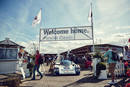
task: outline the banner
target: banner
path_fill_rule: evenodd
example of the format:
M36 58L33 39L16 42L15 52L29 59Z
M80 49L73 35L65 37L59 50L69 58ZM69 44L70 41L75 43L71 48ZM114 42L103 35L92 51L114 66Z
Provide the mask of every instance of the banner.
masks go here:
M62 41L77 40L92 40L93 39L92 36L92 27L90 26L80 26L76 27L70 27L56 28L41 28L40 31L40 39L39 37L40 41Z

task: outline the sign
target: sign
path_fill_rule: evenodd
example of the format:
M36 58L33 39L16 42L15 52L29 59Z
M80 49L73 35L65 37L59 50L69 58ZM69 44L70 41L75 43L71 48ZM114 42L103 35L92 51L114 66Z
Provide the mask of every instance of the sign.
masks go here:
M40 41L61 41L76 40L92 40L92 27L90 26L79 26L77 27L70 27L56 28L44 28L46 29L42 28L40 30L40 39L39 37Z

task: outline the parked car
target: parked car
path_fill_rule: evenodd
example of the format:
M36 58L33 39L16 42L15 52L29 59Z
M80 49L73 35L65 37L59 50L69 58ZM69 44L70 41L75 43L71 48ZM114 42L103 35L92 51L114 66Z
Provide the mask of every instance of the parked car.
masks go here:
M80 75L80 66L77 64L76 64L73 62L69 60L63 60L60 62L55 62L53 69L53 73L52 71L53 75L59 75L72 74Z

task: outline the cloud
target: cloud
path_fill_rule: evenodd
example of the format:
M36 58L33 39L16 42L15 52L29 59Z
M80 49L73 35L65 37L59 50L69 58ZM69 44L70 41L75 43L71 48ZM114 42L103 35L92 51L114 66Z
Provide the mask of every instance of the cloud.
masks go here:
M50 25L49 28L50 26L57 27L66 27L64 26L69 27L74 26L87 25L88 21L88 19L87 21L90 5L89 0L71 0L67 1L65 0L61 0L57 2L55 3L57 4L53 4L49 3L48 6L52 8L47 9L49 8L45 8L48 10L45 10L46 12L44 16L46 16L48 20L45 20L48 22L45 24L49 24L46 26ZM51 2L54 3L56 2Z
M126 11L126 7L127 3L125 2L128 0L106 0L108 1L100 0L95 1L98 3L96 3L97 7L98 11L99 11L101 16L105 16L103 15L110 16L108 17L107 18L115 16L113 17L115 17L120 14L124 13ZM122 11L120 13L120 11L121 9ZM119 13L119 14L118 15L118 13ZM119 9L120 9L120 10L119 10Z
M128 5L127 0L106 0L108 1L102 0L96 0L96 2L94 8L94 27L95 39L98 38L96 39L101 39L103 42L104 43L120 44L120 39L115 36L121 36L127 33L128 32L129 32L128 28L130 27L125 25L127 24L124 23L124 18L129 19L124 15L128 14L129 10L129 9ZM127 37L128 39L128 36Z
M113 37L124 38L129 38L130 37L130 33L128 32L126 33L117 33L113 34Z
M65 51L77 48L84 46L88 43L89 44L93 42L91 41L88 40L84 41L48 41L39 43L42 45L40 45L41 47L41 52L44 53L58 53L65 52ZM27 49L30 49L31 45L27 46L29 45L26 45ZM38 42L35 42L35 43L37 46L38 48Z
M22 24L24 24L28 23L29 24L27 21L29 13L29 11L27 7L25 6L26 7L21 7L19 11L18 18L17 20ZM24 13L24 14L23 15L23 13Z
M123 29L130 29L130 26L117 26L114 28L118 30Z
M86 21L88 20L87 19L89 11L88 7L90 6L89 0L81 0L79 5L79 0L69 0L69 2L65 1L61 2L65 4L64 5L68 6L66 8L69 14L75 21L76 22L80 21L81 23L84 19L85 20L86 17ZM86 10L86 8L87 8L87 9ZM87 12L87 10L88 10L88 11ZM85 22L85 23L86 23L86 22Z
M112 35L113 36L105 38L104 41L105 42L112 44L118 45L122 45L123 46L128 44L128 40L130 36L130 33L116 33L112 34Z
M38 48L39 32L39 26L38 26L34 28L31 27L31 23L33 18L37 13L39 8L43 7L44 8L43 13L45 15L43 15L45 26L42 27L57 27L72 26L89 25L88 21L87 19L90 7L90 0L68 0L70 1L65 0L61 0L57 2L54 0L50 2L50 0L45 0L44 2L41 0L36 1L32 0L28 0L29 2L30 3L26 3L23 7L23 5L17 10L16 11L18 17L12 17L9 15L5 17L5 20L1 20L0 28L2 33L0 35L0 39L3 39L3 37L9 37L13 40L24 46L25 46L28 51L33 48L33 44L31 43L35 43ZM127 0L95 0L93 4L94 24L94 33L96 43L100 43L100 39L102 43L123 44L123 42L121 42L121 38L125 38L126 39L128 38L130 34L128 28L129 30L130 26L125 25L124 20L124 15L126 15L130 9L128 6ZM41 45L41 52L46 53L56 53L63 52L68 50L77 48L88 44L92 44L92 41L86 40L84 41L71 41L51 42L42 42Z
M123 21L125 21L120 19L125 17L123 16L128 13L126 12L130 12L129 11L127 0L106 0L108 1L102 0L97 0L96 3L96 7L95 5L96 12L94 12L95 14L95 19L98 15L97 21L96 19L96 24L98 24L100 26L102 24L106 25L104 26L112 25L113 27L118 24L118 25L122 23Z

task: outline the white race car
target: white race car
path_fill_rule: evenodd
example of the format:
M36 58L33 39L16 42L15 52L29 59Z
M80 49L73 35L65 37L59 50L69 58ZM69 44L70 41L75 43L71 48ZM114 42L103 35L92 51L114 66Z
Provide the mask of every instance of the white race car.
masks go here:
M80 66L69 60L62 60L59 64L57 61L54 65L53 71L53 75L59 75L72 74L80 75Z

